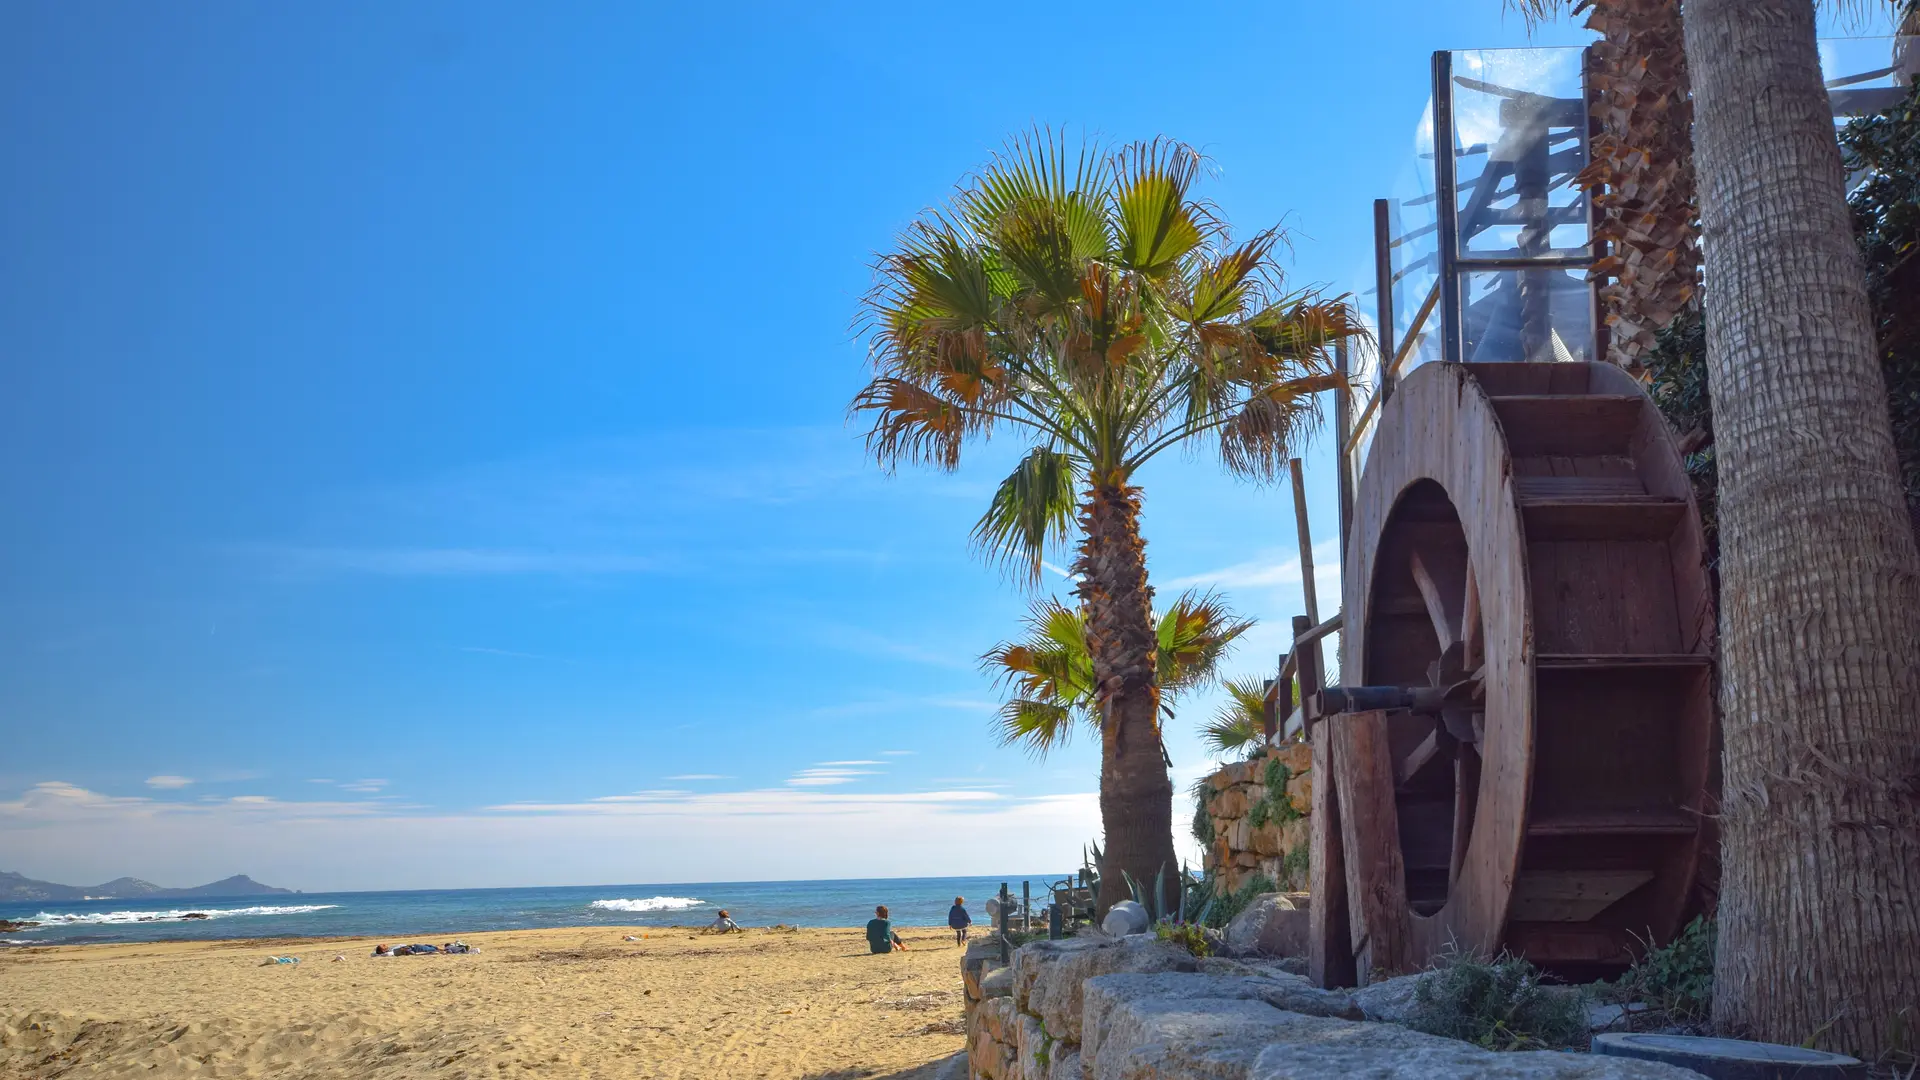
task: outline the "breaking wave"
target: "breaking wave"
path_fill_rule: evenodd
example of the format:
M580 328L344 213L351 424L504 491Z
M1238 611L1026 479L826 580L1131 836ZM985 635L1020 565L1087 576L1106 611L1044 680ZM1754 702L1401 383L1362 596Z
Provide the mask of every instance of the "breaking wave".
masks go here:
M706 901L694 898L663 896L641 899L609 899L592 901L588 907L606 910L628 912L643 912L684 910L707 905Z
M278 916L303 914L338 907L333 904L315 905L256 906L233 909L202 908L161 911L119 911L99 913L39 913L31 917L31 921L47 926L86 924L119 924L194 921L242 916Z

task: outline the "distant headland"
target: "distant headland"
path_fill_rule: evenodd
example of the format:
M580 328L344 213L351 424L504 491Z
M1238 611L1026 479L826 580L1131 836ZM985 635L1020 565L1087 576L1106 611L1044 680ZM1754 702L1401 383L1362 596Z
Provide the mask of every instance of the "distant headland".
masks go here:
M191 888L166 888L138 878L123 877L102 884L89 886L72 886L31 879L15 872L0 871L0 902L73 901L84 900L150 898L214 898L290 894L295 891L261 884L243 874Z

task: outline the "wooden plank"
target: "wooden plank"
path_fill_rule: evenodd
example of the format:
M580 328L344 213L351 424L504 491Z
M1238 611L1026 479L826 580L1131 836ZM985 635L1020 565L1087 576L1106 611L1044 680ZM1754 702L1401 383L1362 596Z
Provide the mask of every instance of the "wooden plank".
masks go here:
M1455 888L1462 873L1473 826L1480 782L1481 760L1477 751L1470 745L1462 744L1457 747L1454 759L1455 775L1452 844L1449 863L1449 893Z
M1536 667L1540 669L1567 669L1584 670L1674 668L1696 670L1711 666L1711 657L1695 653L1649 654L1559 654L1543 653L1536 656Z
M1592 919L1655 878L1653 870L1625 870L1566 870L1524 871L1516 881L1510 916L1514 921L1580 923Z
M1647 809L1643 811L1621 810L1586 812L1565 812L1539 816L1529 822L1527 832L1528 838L1611 835L1637 835L1650 836L1691 834L1698 829L1699 818L1678 810Z
M1309 872L1311 900L1309 918L1309 976L1317 986L1330 989L1354 986L1358 983L1353 957L1338 785L1333 759L1331 725L1339 720L1319 722L1313 730L1312 822Z
M1412 955L1410 919L1393 788L1393 764L1385 712L1346 713L1326 722L1333 734L1335 777L1340 793L1341 827L1355 971L1371 979L1372 973L1401 974L1424 966L1426 958Z
M1618 501L1647 495L1641 482L1634 476L1562 476L1549 473L1521 473L1515 477L1516 492L1522 503L1546 501ZM1524 460L1546 464L1554 459L1533 458Z
M1511 951L1545 967L1569 965L1610 965L1623 968L1639 950L1638 943L1629 930L1587 923L1526 922L1516 920L1508 926L1505 943Z
M1395 787L1402 787L1435 759L1441 749L1441 730L1437 726L1409 753L1401 758L1395 769Z
M1522 498L1523 517L1529 541L1666 541L1684 520L1687 508L1684 502L1648 496L1601 498Z
M1647 406L1643 395L1592 394L1576 396L1538 395L1495 396L1492 402L1513 455L1549 455L1582 456L1626 453L1637 426L1641 409Z
M1461 614L1460 605L1464 595L1464 568L1450 559L1434 558L1430 567L1428 558L1423 558L1420 548L1416 547L1410 551L1410 565L1412 576L1436 635L1440 649L1443 653L1460 639Z

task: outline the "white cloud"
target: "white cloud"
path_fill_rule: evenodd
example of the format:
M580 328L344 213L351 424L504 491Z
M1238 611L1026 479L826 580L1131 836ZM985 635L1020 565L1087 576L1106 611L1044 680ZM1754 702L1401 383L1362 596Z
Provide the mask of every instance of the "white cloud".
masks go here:
M355 781L339 783L341 790L358 793L376 794L389 785L389 781L385 779L363 779Z
M1025 798L978 790L865 793L786 788L701 794L655 792L560 803L515 803L456 813L370 802L285 802L261 796L188 803L111 797L52 780L0 804L0 829L19 870L48 880L104 880L126 874L169 882L197 882L242 872L273 885L318 890L524 886L635 881L634 851L645 851L644 881L669 882L995 874L1010 867L1075 866L1083 842L1100 834L1097 798L1092 792ZM422 849L458 856L422 860Z
M284 548L267 550L269 555L295 570L411 577L453 577L519 575L554 575L577 576L646 573L667 568L664 560L651 556L613 552L551 552L499 549L449 548Z
M173 790L191 786L195 781L188 777L166 774L147 777L145 782L147 786L163 790Z
M1174 579L1164 584L1165 589L1206 588L1278 588L1284 586L1299 586L1303 580L1302 567L1297 551L1290 556L1280 549L1269 549L1256 559ZM1339 554L1337 545L1331 541L1314 544L1315 582L1323 616L1339 608Z

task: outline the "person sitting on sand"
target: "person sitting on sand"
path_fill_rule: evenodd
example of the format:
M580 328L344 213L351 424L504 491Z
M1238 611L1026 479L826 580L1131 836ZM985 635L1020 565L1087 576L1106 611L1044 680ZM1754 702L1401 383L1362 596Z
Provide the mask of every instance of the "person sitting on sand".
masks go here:
M888 907L879 904L876 908L876 917L866 924L866 936L873 954L889 953L896 948L906 952L906 947L898 934L891 929Z
M972 921L970 915L964 907L964 898L957 896L949 913L948 919L949 925L956 933L956 943L963 946L966 942L968 937L968 930Z
M706 928L706 932L722 934L732 932L742 932L741 928L735 921L730 918L729 913L726 909L721 909L718 913L715 921Z

